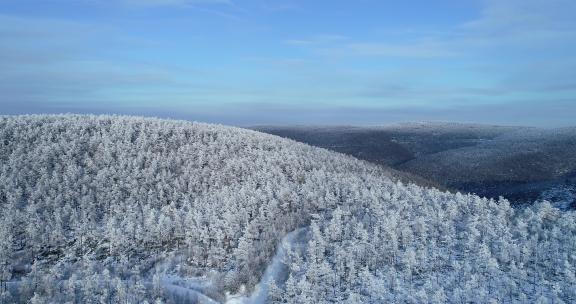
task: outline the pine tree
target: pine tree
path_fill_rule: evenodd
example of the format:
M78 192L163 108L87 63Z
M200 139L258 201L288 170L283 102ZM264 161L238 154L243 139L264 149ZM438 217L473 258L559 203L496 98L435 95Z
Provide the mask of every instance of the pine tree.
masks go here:
M271 280L268 287L268 294L267 298L268 302L273 304L282 303L283 296L283 292L278 286L275 281L276 280Z

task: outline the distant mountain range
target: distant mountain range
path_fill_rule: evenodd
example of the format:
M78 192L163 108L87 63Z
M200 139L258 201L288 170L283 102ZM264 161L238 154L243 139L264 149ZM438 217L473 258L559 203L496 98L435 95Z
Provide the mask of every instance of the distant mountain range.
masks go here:
M496 198L502 195L516 203L526 203L545 197L564 207L571 206L573 202L565 200L574 196L572 190L576 184L576 128L547 129L450 123L406 123L376 127L355 127L351 126L329 127L317 127L299 126L293 127L263 126L255 127L256 130L292 139L316 146L351 155L358 158L416 175L453 190L475 193L479 195ZM552 196L545 194L550 192L565 194Z

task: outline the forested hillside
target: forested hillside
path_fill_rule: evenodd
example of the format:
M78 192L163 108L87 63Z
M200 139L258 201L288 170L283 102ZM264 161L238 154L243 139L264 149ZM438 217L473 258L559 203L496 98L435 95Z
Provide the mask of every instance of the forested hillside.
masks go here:
M260 126L254 128L255 130L288 138L311 145L328 149L338 152L351 155L357 158L384 165L393 165L405 162L414 158L414 152L396 142L388 131L381 128L341 127L318 127L308 126L294 127L288 126L284 127L280 126Z
M499 192L513 198L515 188L523 187L515 192L525 192L532 189L535 195L525 197L537 199L540 189L551 187L545 183L553 185L567 181L569 184L576 183L576 152L576 128L563 128L561 129L525 129L500 136L492 140L473 146L449 150L424 156L401 165L399 168L427 177L453 188L465 189L484 195L492 195Z
M552 199L556 205L576 209L575 191L576 179L576 128L547 129L450 123L405 123L385 126L365 127L283 127L265 126L254 128L260 131L289 138L312 145L351 155L358 158L393 168L455 191L470 192L493 198L503 196L517 205L529 203L546 198Z
M258 126L253 129L263 132L276 135L312 145L351 155L357 158L380 164L394 167L423 156L465 147L471 147L498 137L524 129L520 127L505 127L470 124L422 122L424 123L406 123L378 126Z
M539 302L567 303L576 302L576 215L572 212L560 212L545 202L518 212L505 200L496 201L402 184L392 171L340 154L253 131L229 127L188 122L128 117L59 115L61 116L0 116L0 257L1 303L165 303L223 302L238 299L230 294L248 294L267 285L265 301L273 303L396 303ZM281 239L293 231L299 231L282 261L274 260L277 270L271 280L257 284L276 252Z

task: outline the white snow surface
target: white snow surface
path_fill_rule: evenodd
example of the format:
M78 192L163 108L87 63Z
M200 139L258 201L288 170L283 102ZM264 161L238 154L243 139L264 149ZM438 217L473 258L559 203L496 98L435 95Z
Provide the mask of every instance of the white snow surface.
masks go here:
M282 276L287 274L287 266L285 263L287 252L292 249L306 231L306 228L299 228L287 234L282 240L276 251L275 255L268 266L259 283L256 285L252 294L248 296L236 295L228 295L226 302L228 304L265 304L267 300L269 285L273 279L277 283Z
M175 296L183 303L200 303L215 304L220 303L203 294L201 291L208 284L193 278L191 279L184 279L177 276L168 275L161 278L162 286L165 293Z
M295 247L302 238L308 228L299 228L287 234L282 240L276 250L276 252L270 263L267 267L260 281L255 287L251 295L244 295L240 294L234 295L228 295L225 303L230 304L265 304L267 299L269 286L273 279L276 283L282 280L282 277L287 275L288 269L286 263L287 253ZM202 293L211 288L213 284L208 277L189 278L185 278L172 274L166 274L161 276L161 284L165 293L176 298L178 303L205 303L213 304L220 303ZM163 267L163 262L157 265Z

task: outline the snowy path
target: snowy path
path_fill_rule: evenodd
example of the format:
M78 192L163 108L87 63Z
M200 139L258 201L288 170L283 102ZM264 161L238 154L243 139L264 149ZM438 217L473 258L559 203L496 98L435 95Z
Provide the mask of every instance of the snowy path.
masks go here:
M201 291L196 289L194 285L187 286L183 286L179 285L179 280L175 277L167 276L162 278L162 285L164 292L172 297L178 303L199 303L216 304L220 303L216 301L203 294ZM197 286L201 289L201 284Z
M260 283L257 284L253 292L250 296L229 296L226 302L228 304L262 304L266 303L268 292L269 283L273 280L278 281L279 278L286 273L287 267L284 263L287 251L287 249L293 247L296 242L300 239L306 230L306 228L300 228L287 234L282 240L276 251L275 255L270 263L261 279Z
M284 263L288 249L298 246L308 228L300 228L287 234L280 243L272 260L266 269L260 281L256 286L252 294L248 296L236 295L238 296L228 296L226 300L226 304L265 304L267 299L269 283L273 280L277 282L283 280L287 273L287 267ZM162 275L160 279L164 294L169 297L177 303L198 303L217 304L219 302L202 293L211 288L211 282L206 278L184 278L174 275ZM20 283L12 281L7 283L9 291L16 293ZM153 282L148 280L143 282L148 288L152 288Z

